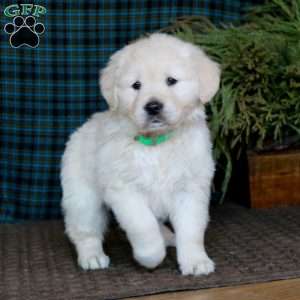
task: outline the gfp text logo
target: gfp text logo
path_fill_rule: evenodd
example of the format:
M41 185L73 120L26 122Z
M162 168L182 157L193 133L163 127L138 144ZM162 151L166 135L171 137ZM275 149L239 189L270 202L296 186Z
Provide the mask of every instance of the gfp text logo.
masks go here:
M43 34L45 30L45 26L41 22L37 22L36 19L46 14L47 11L46 8L40 5L28 4L14 4L7 6L4 10L4 14L6 17L13 18L11 22L7 23L4 28L5 32L10 35L9 39L10 45L14 48L18 48L24 46L32 48L38 47L40 40L39 35Z

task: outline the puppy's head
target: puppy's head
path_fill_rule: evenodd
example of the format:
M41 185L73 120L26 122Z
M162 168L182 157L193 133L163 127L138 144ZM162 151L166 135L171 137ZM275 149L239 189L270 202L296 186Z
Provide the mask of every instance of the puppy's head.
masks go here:
M152 34L151 36L139 40L125 47L114 54L106 67L102 70L100 80L101 90L111 109L128 117L135 123L139 131L147 133L169 130L178 126L186 120L200 104L210 101L218 90L220 78L220 71L218 65L207 57L201 49L191 44L165 34Z

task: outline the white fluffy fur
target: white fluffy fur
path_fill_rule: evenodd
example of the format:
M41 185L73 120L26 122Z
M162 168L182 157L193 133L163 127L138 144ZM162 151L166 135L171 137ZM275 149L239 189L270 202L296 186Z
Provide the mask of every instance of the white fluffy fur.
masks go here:
M102 244L107 222L107 211L111 209L130 241L135 259L143 266L153 268L161 263L166 253L165 246L176 245L178 261L182 274L202 275L214 271L214 264L206 253L204 245L204 234L209 219L208 211L211 181L214 171L209 132L206 124L203 104L211 99L218 89L220 73L218 65L209 59L201 49L173 37L163 34L154 34L146 38L136 41L114 54L106 67L102 72L100 83L102 92L111 107L110 111L103 113L97 113L71 136L64 153L61 176L63 189L63 208L65 219L66 232L77 249L79 265L84 269L107 268L110 260L103 250ZM134 137L140 132L152 135L172 131L171 139L156 146L146 146L135 141ZM154 97L164 104L162 121L158 124L150 122L143 106ZM168 86L165 79L170 76L179 80L175 85ZM167 220L171 221L176 236L163 224ZM137 80L141 82L141 90L132 89L132 84Z

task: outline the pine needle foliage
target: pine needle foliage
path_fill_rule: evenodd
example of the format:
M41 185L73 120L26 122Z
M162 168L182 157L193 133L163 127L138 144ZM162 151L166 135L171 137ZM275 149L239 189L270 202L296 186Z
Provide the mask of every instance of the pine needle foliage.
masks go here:
M215 98L207 107L208 116L213 138L215 158L223 170L222 191L222 201L226 193L232 170L232 160L239 156L241 152L251 148L256 150L268 148L270 144L277 145L287 145L292 143L299 142L300 132L300 0L271 0L262 5L252 8L247 15L243 24L238 26L230 25L215 26L208 19L201 17L190 17L178 19L171 29L172 33L185 40L200 46L214 59L221 64L222 72L221 87Z

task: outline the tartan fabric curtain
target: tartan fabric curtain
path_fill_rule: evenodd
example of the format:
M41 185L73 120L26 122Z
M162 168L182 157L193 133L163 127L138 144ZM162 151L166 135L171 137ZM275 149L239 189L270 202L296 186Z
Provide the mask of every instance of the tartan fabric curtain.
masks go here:
M112 53L127 43L143 34L155 31L168 25L179 16L188 15L204 15L209 17L215 22L231 22L240 19L243 7L261 1L217 0L211 1L159 0L102 0L86 1L82 0L72 1L29 1L27 7L22 7L22 1L1 1L1 26L0 65L1 75L0 86L1 100L0 109L1 113L0 190L0 222L14 222L32 219L44 219L59 218L61 214L60 210L61 190L59 177L60 161L66 140L70 133L85 121L92 112L106 109L107 105L101 97L98 85L99 69L105 64ZM42 23L45 29L43 33L35 27L39 42L34 49L25 44L15 49L10 43L11 31L16 31L26 24L14 27L19 24L4 26L8 23L24 22L14 18L20 14L27 23L26 16L33 15L38 23ZM9 5L15 5L6 10Z

